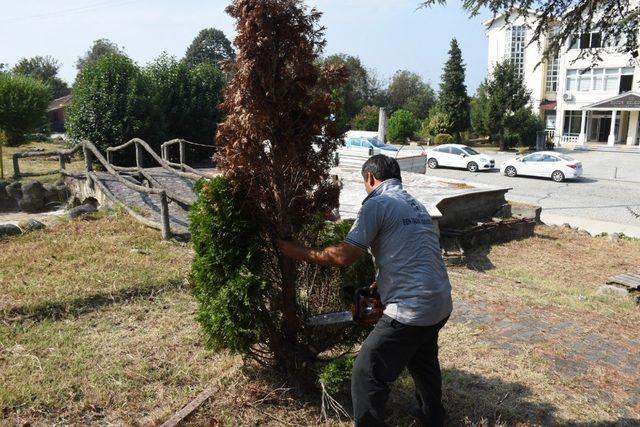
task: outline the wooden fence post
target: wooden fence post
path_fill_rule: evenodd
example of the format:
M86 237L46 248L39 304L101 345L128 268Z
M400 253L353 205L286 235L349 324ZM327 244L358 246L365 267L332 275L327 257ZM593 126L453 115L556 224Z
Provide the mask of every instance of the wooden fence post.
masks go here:
M93 154L89 148L84 144L83 145L83 152L85 160L85 169L87 173L93 171Z
M135 147L136 165L138 169L142 169L144 166L144 160L143 155L144 155L142 147L141 147L137 141L135 143Z
M109 150L107 150L107 162L112 165L113 163L113 151Z
M184 165L186 160L186 149L185 142L181 139L179 143L180 157L180 167L181 171L185 171Z
M66 166L66 157L63 153L59 153L59 164L60 170L65 170Z
M14 178L17 179L20 177L19 160L20 155L19 153L15 153L12 157L13 166L14 174Z
M163 191L159 193L160 197L160 206L161 224L162 240L168 240L171 236L170 223L168 202L166 193L167 192Z

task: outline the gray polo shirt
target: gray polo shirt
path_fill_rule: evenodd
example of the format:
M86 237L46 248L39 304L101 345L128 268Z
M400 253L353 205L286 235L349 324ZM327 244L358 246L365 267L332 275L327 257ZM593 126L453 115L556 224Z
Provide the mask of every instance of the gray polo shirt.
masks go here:
M378 291L385 306L384 314L404 324L422 326L434 325L450 315L452 310L451 287L441 252L439 241L430 216L424 206L405 191L400 180L390 179L385 181L371 192L364 201L356 219L344 242L371 251L376 268L376 280Z

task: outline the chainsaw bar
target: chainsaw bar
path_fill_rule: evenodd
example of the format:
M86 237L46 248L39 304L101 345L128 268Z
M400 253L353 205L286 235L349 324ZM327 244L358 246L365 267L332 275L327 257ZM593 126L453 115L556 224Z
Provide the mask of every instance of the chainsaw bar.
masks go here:
M334 324L349 323L353 322L353 316L351 311L343 311L341 312L337 312L329 313L313 316L309 318L306 323L311 326L330 325Z

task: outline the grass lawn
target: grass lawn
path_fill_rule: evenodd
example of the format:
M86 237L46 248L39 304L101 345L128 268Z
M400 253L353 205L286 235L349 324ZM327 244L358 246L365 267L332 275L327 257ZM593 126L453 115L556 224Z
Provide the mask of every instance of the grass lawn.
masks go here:
M59 167L59 162L57 157L48 158L38 157L33 158L19 159L20 172L25 176L20 177L19 181L24 181L36 179L44 183L54 182L61 177L57 171ZM13 179L13 168L12 157L14 153L20 152L40 150L49 151L53 151L70 148L68 146L55 142L30 142L16 147L2 147L2 159L5 179ZM66 166L67 170L72 171L82 171L84 167L83 160L76 154Z
M17 425L86 424L153 425L163 421L212 384L218 391L189 421L190 425L210 424L214 419L222 425L320 425L319 395L300 397L280 381L228 354L206 351L194 316L197 307L186 280L192 255L189 245L159 241L157 232L139 225L121 213L90 220L64 221L48 229L0 241L0 420L0 424ZM640 242L589 237L558 228L539 227L537 237L472 253L468 266L449 268L454 290L455 312L441 336L441 359L445 383L444 398L452 425L542 425L562 423L634 425L640 417L640 374L636 368L640 355L640 310L632 301L596 295L597 288L610 275L640 268ZM412 383L405 375L394 387L389 405L392 425L412 425L406 414L411 403ZM348 408L348 395L336 397ZM351 425L344 419L330 425Z

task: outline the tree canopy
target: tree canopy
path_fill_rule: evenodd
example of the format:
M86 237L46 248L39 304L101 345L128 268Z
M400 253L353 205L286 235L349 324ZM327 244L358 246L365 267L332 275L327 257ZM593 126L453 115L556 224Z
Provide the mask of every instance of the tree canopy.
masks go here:
M102 38L94 41L92 45L83 56L79 57L76 63L76 67L80 72L85 66L93 64L100 58L105 55L111 54L112 55L119 55L124 56L125 54L123 50L116 44L107 39Z
M189 66L196 66L205 63L209 63L220 67L220 62L227 62L235 60L235 53L231 44L223 32L215 28L207 28L200 31L187 49L184 60Z
M12 72L15 74L34 78L43 82L48 86L51 94L49 98L57 98L70 94L70 89L66 83L57 76L60 65L57 60L50 56L36 56L31 58L23 58L13 67Z
M417 118L421 120L427 117L430 109L435 105L436 97L435 92L429 84L424 82L418 74L405 70L399 70L393 76L387 90L388 107L391 112L401 109L409 111Z
M462 55L456 39L454 37L451 42L448 59L444 66L441 78L440 91L438 97L437 110L447 114L451 122L451 127L448 132L437 132L440 133L453 133L457 135L459 140L459 134L469 128L470 121L469 114L469 100L465 83L465 67L462 59Z
M576 35L594 32L601 32L615 45L614 50L623 54L628 55L629 59L638 60L638 28L640 28L640 4L635 0L507 0L466 0L462 5L474 17L486 8L495 16L504 15L507 21L529 14L529 11L534 11L538 19L533 23L532 43L541 43L543 38L548 37L548 42L543 46L545 58L555 57L560 52L565 49ZM596 63L600 61L602 50L595 48L581 50L580 57L590 58ZM446 4L448 0L428 0L420 3L424 6L429 6Z
M0 130L4 133L8 145L16 145L24 142L24 134L41 126L45 123L45 114L50 96L48 86L43 82L35 78L7 73L0 73Z

